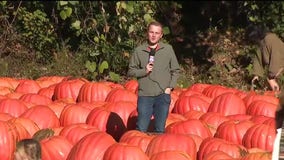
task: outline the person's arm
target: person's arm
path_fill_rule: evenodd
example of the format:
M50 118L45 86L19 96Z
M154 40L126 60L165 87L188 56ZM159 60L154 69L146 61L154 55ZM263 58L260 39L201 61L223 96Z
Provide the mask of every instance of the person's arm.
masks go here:
M269 60L270 58L269 66L268 70L269 70L268 76L270 79L274 79L280 74L281 70L284 66L284 58L283 54L284 50L282 41L274 34L272 35L267 37L266 40L267 44L266 45L267 49L270 53L269 52L270 57Z
M262 61L262 57L261 53L262 54L259 48L257 48L255 55L255 57L253 59L253 63L252 74L255 76L263 77L264 73L264 67Z
M137 51L134 51L130 59L129 64L128 76L135 77L137 78L146 76L147 74L146 66L144 67L140 67L140 62Z

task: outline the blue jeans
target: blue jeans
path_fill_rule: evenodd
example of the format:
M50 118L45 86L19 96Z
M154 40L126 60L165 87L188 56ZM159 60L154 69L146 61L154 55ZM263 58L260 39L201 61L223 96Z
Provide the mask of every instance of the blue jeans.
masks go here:
M138 114L136 126L136 129L143 132L147 132L151 120L152 114L154 117L154 132L161 133L163 133L165 130L166 119L167 119L169 111L169 108L171 100L170 94L167 94L163 93L163 94L156 96L138 96L138 102L137 104Z

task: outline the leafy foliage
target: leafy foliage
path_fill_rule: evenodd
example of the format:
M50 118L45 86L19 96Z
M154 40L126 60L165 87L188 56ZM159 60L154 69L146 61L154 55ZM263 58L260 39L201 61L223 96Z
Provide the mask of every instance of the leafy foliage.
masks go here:
M91 80L109 80L119 82L129 78L125 75L128 69L128 60L135 46L145 41L145 33L147 24L154 19L160 21L165 25L163 29L164 33L164 41L172 44L175 50L182 67L182 75L179 81L179 86L185 87L197 82L213 83L244 88L249 88L251 75L251 59L255 53L255 48L246 44L242 39L244 28L247 23L263 23L274 32L283 37L283 2L249 1L222 1L218 2L170 1L0 1L0 62L2 68L0 75L5 76L34 78L45 75L63 75L82 76ZM265 82L261 82L260 86L264 86ZM282 76L279 81L284 81Z
M276 33L283 37L284 39L284 17L283 19L284 13L284 2L278 1L245 1L242 8L244 11L248 13L248 18L250 22L257 23L261 23L268 27L271 31Z
M18 23L17 30L20 31L26 45L38 51L37 58L38 59L42 59L43 62L50 61L52 57L50 55L55 46L54 45L56 41L56 34L55 36L53 25L52 25L47 17L46 13L38 9L35 9L37 10L31 12L26 10L28 9L24 7L20 7L18 11Z
M126 73L128 60L131 51L134 47L136 42L142 41L144 37L143 35L145 30L146 24L153 19L152 16L154 14L152 10L154 3L145 1L145 2L138 3L134 1L124 2L120 1L118 2L100 2L80 3L80 5L85 8L84 12L87 14L83 17L78 18L74 17L71 17L73 22L71 25L73 30L76 32L76 36L80 36L81 38L80 52L89 56L86 62L86 66L91 75L90 79L101 79L109 75L112 80L114 80L112 77L119 77L118 73ZM140 18L144 16L144 20ZM79 14L83 16L83 13ZM116 78L116 81L120 79Z

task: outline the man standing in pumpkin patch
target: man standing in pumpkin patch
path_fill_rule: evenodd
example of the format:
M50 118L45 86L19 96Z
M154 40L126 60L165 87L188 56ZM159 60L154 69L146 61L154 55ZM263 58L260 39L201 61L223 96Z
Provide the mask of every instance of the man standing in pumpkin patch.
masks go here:
M263 26L257 25L250 25L247 27L246 34L246 39L253 43L257 45L259 50L258 51L254 59L253 64L253 72L254 76L252 80L252 84L260 78L258 77L262 77L266 68L268 70L267 77L267 81L273 91L280 91L280 88L278 83L277 82L277 78L282 72L284 68L284 44L280 38L274 33L268 32Z
M159 133L163 133L165 129L166 120L168 115L171 98L170 94L176 85L180 69L175 53L171 45L159 41L163 37L162 24L158 22L152 22L148 25L147 32L147 42L135 48L135 49L130 59L128 75L137 78L139 84L138 91L138 95L137 108L138 114L136 126L136 129L143 132L147 132L152 116L154 117L154 132Z

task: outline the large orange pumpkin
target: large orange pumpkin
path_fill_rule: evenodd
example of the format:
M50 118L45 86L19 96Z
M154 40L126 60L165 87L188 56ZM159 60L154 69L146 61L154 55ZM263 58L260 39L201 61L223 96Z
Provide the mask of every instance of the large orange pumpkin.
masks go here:
M155 154L153 154L150 158L150 160L193 160L190 155L189 156L186 152L177 150L172 150L168 151L165 151L159 152Z
M13 90L11 88L3 86L0 86L0 95L3 96L4 96L13 92Z
M207 125L204 121L195 119L187 119L189 120L179 121L175 122L171 124L166 127L166 133L179 134L194 134L199 136L203 138L212 137L212 134L209 129Z
M51 85L47 87L41 88L38 92L39 95L42 95L47 97L51 99L53 98L54 92L56 85L57 84L52 84L54 85Z
M199 119L204 113L205 115L205 112L192 110L190 111L189 111L183 114L183 116L187 119Z
M113 112L119 115L123 122L126 127L128 123L129 114L130 115L135 109L136 111L136 103L134 103L130 101L118 101L116 102L110 102L104 105L104 107L112 112Z
M21 100L9 98L5 98L7 99L2 99L0 102L0 112L4 113L8 113L13 116L16 117L20 116L23 113L27 110L28 110L28 108Z
M59 127L60 125L59 119L58 118L54 112L47 106L43 105L35 105L27 110L22 114L18 117L28 118L32 120L37 124L40 129L48 128Z
M214 137L221 138L230 142L242 145L242 143L243 137L247 130L255 124L251 121L247 120L243 121L231 120L230 121L226 121L219 125L215 134Z
M59 119L61 126L66 126L72 124L81 123L85 123L88 116L92 109L89 108L84 106L79 103L75 104L70 104L65 106L60 115Z
M123 133L125 133L127 130L126 126L125 126L123 121L121 117L116 113L111 111L105 107L96 107L90 112L86 120L86 123L92 125L96 127L101 131L107 132L108 134L112 135L115 140L119 140Z
M172 112L175 113L183 114L189 111L194 110L198 111L207 112L208 108L210 103L209 103L201 97L203 96L201 95L192 95L190 96L184 96L181 98L177 99L177 100L174 107Z
M275 113L277 108L277 105L266 101L264 100L256 100L252 102L251 102L249 106L247 108L247 114L252 115L263 115L269 117L273 117L273 118L275 117Z
M203 94L208 97L213 98L215 98L220 95L224 93L234 93L226 87L221 85L211 85L203 89L202 94Z
M138 93L138 81L134 79L132 80L130 80L125 83L124 86L126 89L131 91L136 94Z
M66 99L74 99L72 100L76 101L81 87L87 82L88 82L88 80L82 79L73 79L71 80L63 81L59 83L55 86L53 98L53 100Z
M50 98L43 95L40 95L36 93L27 93L23 95L18 99L25 102L30 103L37 105L47 105L53 102L52 101Z
M15 149L16 141L16 135L14 135L14 132L11 132L12 128L12 124L8 122L0 121L0 149L0 155L1 159L6 160L10 160L14 158L14 154L13 153Z
M111 136L105 132L97 131L99 132L93 132L85 136L73 146L66 160L92 160L96 159L98 160L102 160L105 152L112 144L116 143L112 136Z
M256 147L270 152L273 150L273 146L276 135L276 132L275 127L269 126L271 125L261 124L257 124L255 125L254 125L248 129L243 138L243 145L247 148L254 148Z
M68 77L58 76L41 76L43 77L38 77L40 78L36 79L36 81L41 87L42 88L48 87L52 85L56 84L60 82L68 79Z
M46 138L40 141L41 147L42 156L42 160L66 160L67 157L70 151L73 146L65 137L61 136L52 136L48 138Z
M172 151L177 150L182 151L188 154L192 159L196 159L197 152L196 145L194 141L191 137L184 134L178 134L164 133L166 134L159 135L153 138L149 144L147 150L146 149L146 154L150 157L155 154L164 151Z
M25 80L21 80L20 82L15 89L15 92L24 93L39 93L37 92L41 89L40 85L34 80L26 79Z
M15 117L13 116L12 115L8 113L0 112L0 121L7 121L13 118Z
M150 141L156 136L152 135L147 135L146 133L138 131L139 130L130 130L128 131L122 135L119 141L119 142L134 145L140 148L141 148L145 153L147 148Z
M56 100L54 101L47 106L55 113L58 118L60 118L61 113L65 106L72 104L73 104L75 103L70 103L59 100Z
M15 90L18 85L20 82L20 81L14 78L8 77L1 77L0 80L0 86L11 88L13 90Z
M212 134L213 135L214 135L216 131L220 124L224 122L229 120L230 119L220 113L216 112L207 112L203 114L199 119L205 122L208 126Z
M11 128L10 132L13 132L14 137L15 135L16 141L20 141L22 139L27 139L32 137L23 124L11 121L8 121L6 122L11 124Z
M275 97L266 95L254 94L248 94L247 96L243 98L243 100L247 108L252 102L253 102L257 100L263 100L268 102L271 103L278 105L279 103L279 99Z
M119 142L121 143L115 143L108 147L104 154L103 160L149 160L148 156L143 151L142 149L136 146L131 144L123 143Z
M233 160L233 157L229 155L225 152L224 151L216 150L217 151L213 151L205 155L203 160Z
M209 154L214 151L222 151L226 153L230 156L236 159L239 158L240 158L246 154L247 154L248 151L247 150L244 146L230 142L220 138L211 137L207 137L209 138L204 139L201 144L198 153L198 160L204 160L205 157Z
M84 123L76 123L78 124L73 124L66 126L60 131L59 135L66 137L73 145L77 143L80 139L86 135L100 130L95 127Z
M209 112L218 112L226 116L229 115L241 114L245 114L246 112L246 107L243 100L238 96L233 93L229 92L230 93L224 93L213 99L209 106L208 111Z
M121 88L118 88L114 89L110 92L106 98L105 102L106 101L109 102L126 101L130 101L134 103L137 103L137 97L138 99L137 95L129 90Z
M78 102L88 102L101 101L105 101L106 98L109 93L112 89L111 87L103 83L97 82L88 82L83 85L82 86L79 92L77 99Z
M8 122L11 122L13 124L19 123L20 124L29 132L30 136L33 136L34 134L35 133L40 130L40 129L36 123L32 120L28 118L19 117L15 117L8 120Z
M213 86L211 84L201 83L196 83L188 87L188 90L191 90L202 93L204 89L210 86Z

